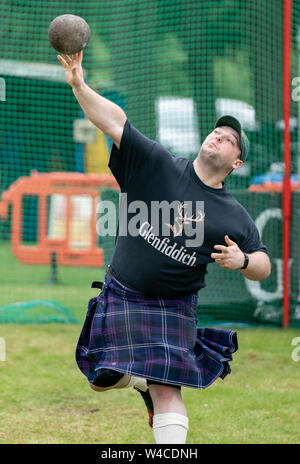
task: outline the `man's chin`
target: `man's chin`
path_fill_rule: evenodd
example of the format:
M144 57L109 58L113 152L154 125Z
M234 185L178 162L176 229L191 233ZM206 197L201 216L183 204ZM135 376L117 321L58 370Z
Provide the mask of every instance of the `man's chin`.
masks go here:
M209 156L217 156L218 154L213 148L207 147L208 148L204 147L202 151L204 155Z
M207 151L206 149L199 154L203 164L204 165L208 168L214 170L212 171L218 170L222 167L220 165L221 163L220 158L218 154L214 151L210 149L210 150Z

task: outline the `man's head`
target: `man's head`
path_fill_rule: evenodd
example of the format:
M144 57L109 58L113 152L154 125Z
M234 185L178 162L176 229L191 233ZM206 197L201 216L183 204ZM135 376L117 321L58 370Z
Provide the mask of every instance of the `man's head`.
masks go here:
M199 156L208 168L215 172L219 172L225 177L230 174L233 170L237 169L243 165L243 163L247 158L249 147L249 141L238 120L232 116L227 115L220 117L216 123L215 128L205 139L200 149Z

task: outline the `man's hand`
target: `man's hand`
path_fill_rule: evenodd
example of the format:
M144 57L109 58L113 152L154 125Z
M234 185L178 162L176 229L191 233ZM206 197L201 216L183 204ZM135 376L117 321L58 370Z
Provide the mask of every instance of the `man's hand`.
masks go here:
M65 69L66 75L66 79L69 85L73 88L80 88L84 83L84 79L82 65L82 51L72 55L72 59L67 55L64 54L56 56Z
M249 280L258 281L266 279L271 274L271 263L267 254L261 251L258 251L248 254L249 258L249 263L246 269L242 270L241 268L244 263L244 255L236 243L233 241L226 235L225 240L228 246L216 245L213 247L222 251L219 253L212 253L211 256L220 267L231 270L240 269L242 274Z
M219 245L215 245L214 248L221 251L220 253L212 253L211 256L219 266L226 269L233 270L239 269L243 266L244 262L244 255L236 243L233 241L226 234L225 241L228 246Z

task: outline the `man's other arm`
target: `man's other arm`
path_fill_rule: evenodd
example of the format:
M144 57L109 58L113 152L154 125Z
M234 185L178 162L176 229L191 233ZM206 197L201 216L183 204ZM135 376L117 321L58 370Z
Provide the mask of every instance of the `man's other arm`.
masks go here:
M241 269L242 274L249 280L258 281L266 279L270 275L271 271L271 263L269 257L266 253L259 251L251 253L246 253L249 257L249 261L248 265L246 269Z
M224 238L227 246L221 245L215 245L214 248L220 252L216 253L212 253L211 256L220 267L230 270L240 270L247 279L257 281L266 279L271 274L271 263L268 255L261 251L257 251L250 253L246 253L250 259L246 269L241 269L244 263L245 257L238 245L226 235Z

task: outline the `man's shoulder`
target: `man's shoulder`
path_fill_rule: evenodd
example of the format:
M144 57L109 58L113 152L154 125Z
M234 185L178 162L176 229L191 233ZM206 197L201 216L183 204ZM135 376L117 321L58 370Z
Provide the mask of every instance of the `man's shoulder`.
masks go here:
M184 167L188 166L191 162L188 158L177 157L173 155L172 154L173 161L176 165Z
M185 169L191 161L187 158L178 157L171 152L170 153L169 149L160 144L159 142L155 141L154 144L153 148L152 153L153 158L155 159L159 158L160 161L164 163L169 167L173 166L181 170L185 170Z
M235 194L226 189L226 193L225 195L221 197L226 202L234 209L236 213L244 214L249 216L249 214L247 210L234 195Z
M234 194L231 193L227 191L228 195L227 196L234 213L235 214L242 220L253 222L253 219L250 214L247 210L246 207L241 204L240 201L235 198Z

